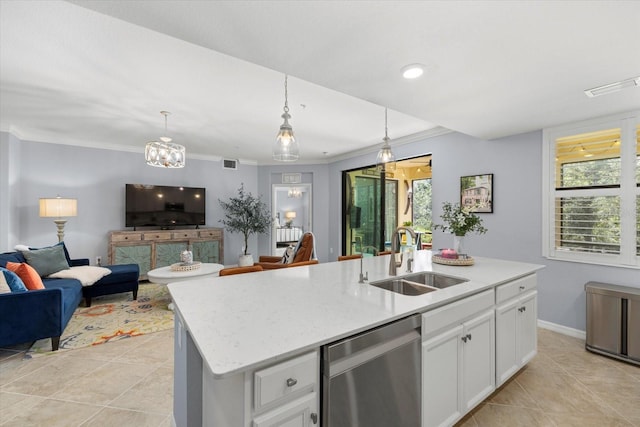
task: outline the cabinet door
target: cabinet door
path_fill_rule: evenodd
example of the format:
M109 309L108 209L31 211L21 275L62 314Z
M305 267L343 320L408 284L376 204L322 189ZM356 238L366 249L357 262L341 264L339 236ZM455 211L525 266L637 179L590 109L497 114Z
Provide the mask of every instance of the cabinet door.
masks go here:
M505 381L513 375L520 367L520 360L517 345L517 339L518 329L517 322L520 317L517 309L521 306L517 298L500 305L496 309L496 386L500 386Z
M537 292L535 291L521 297L518 309L518 346L519 364L522 366L530 361L537 354Z
M266 413L255 418L253 422L253 427L310 427L318 424L318 410L317 393L313 392L300 398L276 408Z
M462 386L462 343L463 326L459 325L423 342L422 347L422 363L423 381L422 386L423 394L422 427L448 426L453 424L460 416L458 401L459 392Z
M181 260L181 252L187 249L187 242L167 242L165 243L156 243L155 263L154 268L157 268L171 265L175 263L179 263Z
M220 241L196 241L192 243L192 249L195 262L196 261L200 261L206 263L221 263L219 251L220 247Z
M494 310L492 309L462 324L464 328L462 339L463 364L462 412L466 413L495 390L495 329Z
M141 276L146 276L147 272L151 269L151 244L144 244L146 245L122 246L115 247L114 264L138 264L139 266Z

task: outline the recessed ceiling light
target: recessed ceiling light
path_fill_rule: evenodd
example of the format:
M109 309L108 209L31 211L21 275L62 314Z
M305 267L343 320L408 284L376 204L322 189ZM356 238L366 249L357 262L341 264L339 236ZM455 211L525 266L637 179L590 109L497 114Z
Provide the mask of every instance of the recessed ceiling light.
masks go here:
M640 76L600 86L590 89L584 91L588 97L594 97L603 95L619 91L626 88L632 87L636 87L640 86Z
M401 69L403 77L406 79L414 79L419 77L423 75L425 69L425 65L416 63L414 64L410 64L405 66Z

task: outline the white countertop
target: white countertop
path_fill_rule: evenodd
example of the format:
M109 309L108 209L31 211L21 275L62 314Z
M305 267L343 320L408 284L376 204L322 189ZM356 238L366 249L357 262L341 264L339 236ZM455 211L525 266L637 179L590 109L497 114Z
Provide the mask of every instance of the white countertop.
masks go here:
M466 283L417 296L406 296L359 283L360 261L354 260L228 276L198 279L177 284L169 284L169 289L178 313L182 318L203 359L215 377L222 378L297 354L412 314L428 310L539 270L541 265L474 257L475 266L448 266L431 263L431 251L416 251L413 272L430 271L468 279ZM389 255L363 258L363 270L368 272L370 282L388 278ZM408 274L404 265L398 268L398 276Z

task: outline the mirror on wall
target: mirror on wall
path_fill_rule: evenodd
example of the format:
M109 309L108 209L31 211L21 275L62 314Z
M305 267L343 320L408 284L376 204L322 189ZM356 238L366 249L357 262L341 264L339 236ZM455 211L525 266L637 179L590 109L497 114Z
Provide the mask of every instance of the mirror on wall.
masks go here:
M289 245L295 245L304 232L312 231L312 184L274 184L272 194L272 215L275 219L271 236L272 244L272 254L280 256Z

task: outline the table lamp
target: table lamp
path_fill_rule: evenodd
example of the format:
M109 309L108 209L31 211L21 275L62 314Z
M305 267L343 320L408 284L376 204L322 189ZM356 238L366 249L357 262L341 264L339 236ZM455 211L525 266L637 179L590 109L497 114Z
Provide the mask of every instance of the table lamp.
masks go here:
M62 198L58 196L55 198L39 198L39 217L53 217L58 219L53 220L57 227L57 233L59 242L62 242L64 238L64 228L66 221L65 217L73 217L77 216L77 199Z
M293 219L297 218L296 217L296 212L294 211L289 211L285 213L286 225L289 227L291 227Z

